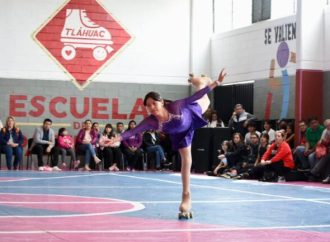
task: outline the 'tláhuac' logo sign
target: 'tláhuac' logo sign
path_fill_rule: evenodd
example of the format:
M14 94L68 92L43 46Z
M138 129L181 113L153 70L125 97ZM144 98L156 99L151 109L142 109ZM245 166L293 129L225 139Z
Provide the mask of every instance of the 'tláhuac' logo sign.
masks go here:
M33 37L60 66L68 74L79 89L85 88L90 82L101 70L123 47L129 43L132 38L130 34L113 18L97 0L69 0L47 21L36 31Z

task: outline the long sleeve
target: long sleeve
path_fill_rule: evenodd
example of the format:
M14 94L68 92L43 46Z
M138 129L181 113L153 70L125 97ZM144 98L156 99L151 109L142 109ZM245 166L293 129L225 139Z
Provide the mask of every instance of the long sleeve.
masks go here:
M35 131L33 138L34 139L34 143L39 144L48 144L48 141L44 140L42 140L43 134L43 130L42 132L41 128L36 128Z
M121 136L121 140L124 141L136 134L141 134L145 131L152 129L154 130L158 129L158 120L153 116L149 116L142 121L134 128L124 132Z
M205 87L196 92L192 95L184 99L186 103L192 103L203 97L204 95L211 91L211 88L208 86Z
M76 138L76 143L78 144L82 144L82 143L84 136L84 132L85 134L84 129L81 129L78 133L77 137Z
M284 142L279 146L278 151L275 156L270 160L273 162L277 162L281 160L284 160L287 155L291 154L291 150L289 146L286 142Z
M5 131L4 133L2 129L0 132L0 145L6 145L8 141L6 138L6 134Z
M271 145L270 146L266 151L262 157L262 160L268 160L270 158L272 151L274 148L276 144L274 143Z
M20 145L18 146L22 146L24 141L24 137L21 131L20 130L16 133L17 137L17 143Z

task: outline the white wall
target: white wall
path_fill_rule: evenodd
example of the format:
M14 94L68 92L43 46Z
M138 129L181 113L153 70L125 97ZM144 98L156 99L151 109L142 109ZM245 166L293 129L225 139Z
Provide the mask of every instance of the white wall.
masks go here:
M274 20L261 22L247 27L220 34L216 34L212 37L211 44L211 69L213 78L217 77L219 71L222 67L226 67L229 73L226 83L268 78L269 74L270 63L271 59L276 58L277 49L280 43L281 42L275 43L275 31L273 27L296 22L295 16L291 16L285 18ZM271 44L265 44L265 29L271 28ZM296 52L296 39L286 41L289 47L290 51ZM294 75L296 64L289 62L287 68L290 75ZM281 76L280 67L276 64L275 76Z
M325 71L329 71L330 69L330 31L330 6L327 6L324 10L324 27L323 31L324 35L324 69Z
M189 62L190 48L189 44L190 32L190 0L141 0L137 1L129 0L102 0L102 4L128 31L134 38L130 45L123 50L93 81L102 82L121 82L146 83L187 84L186 78L189 71ZM66 81L70 79L32 38L32 34L59 8L67 1L61 0L0 0L0 28L2 32L0 36L1 53L0 60L0 77L7 78L53 80Z
M324 34L327 30L324 31L324 19L323 12L326 5L326 0L302 0L298 2L297 20L299 23L298 27L297 46L297 51L299 54L297 57L297 68L302 69L323 70L324 66Z

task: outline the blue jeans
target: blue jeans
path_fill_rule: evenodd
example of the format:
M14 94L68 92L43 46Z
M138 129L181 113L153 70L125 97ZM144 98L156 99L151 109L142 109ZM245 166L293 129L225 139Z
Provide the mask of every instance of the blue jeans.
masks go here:
M11 170L12 168L12 159L13 155L15 156L14 163L14 168L16 168L22 163L23 153L23 149L21 146L13 147L12 147L8 145L3 145L5 146L1 146L1 152L5 154L6 156L6 161L8 170Z
M96 156L96 153L94 147L93 148L92 144L79 144L78 147L78 151L82 152L83 154L84 152L84 159L85 165L89 165L91 158L92 157Z
M160 161L165 159L165 155L163 149L160 145L156 145L152 146L146 148L147 153L154 153L155 155L155 157L156 167L160 167Z

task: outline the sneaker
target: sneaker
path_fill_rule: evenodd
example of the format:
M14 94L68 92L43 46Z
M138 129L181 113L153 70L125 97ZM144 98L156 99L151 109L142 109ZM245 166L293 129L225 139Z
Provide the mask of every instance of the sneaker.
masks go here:
M61 171L61 169L57 166L55 166L51 169L54 171Z
M328 177L323 180L322 181L323 184L330 184L330 174Z
M284 176L278 176L277 182L286 182L286 181Z
M116 165L114 168L114 171L119 171L120 170Z
M67 166L65 162L64 161L61 165L61 169L63 170L66 169Z
M52 167L46 166L44 167L44 171L53 171Z
M73 168L76 169L77 169L80 163L80 160L75 160L73 164L74 164Z
M109 171L115 171L115 166L111 165L113 166L109 167Z
M38 171L44 171L45 170L43 166L39 166L38 169Z
M91 168L87 165L85 165L84 170L87 171L91 171Z

